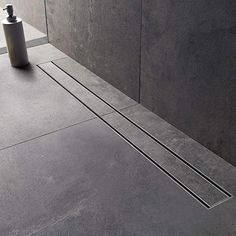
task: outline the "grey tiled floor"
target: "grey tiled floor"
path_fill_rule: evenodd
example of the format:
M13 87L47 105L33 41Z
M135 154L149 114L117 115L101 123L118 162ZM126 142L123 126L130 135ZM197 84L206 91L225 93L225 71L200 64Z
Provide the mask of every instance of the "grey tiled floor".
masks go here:
M0 149L4 148L29 139L42 135L46 133L72 125L95 117L95 116L78 102L70 97L70 96L66 91L62 89L45 75L40 69L33 65L23 69L9 68L9 63L6 55L0 56L1 74L0 99L1 106L0 127L1 132L0 141Z
M63 235L103 235L128 235L151 235L170 236L181 235L200 236L217 235L221 236L236 235L236 202L233 196L236 192L236 173L235 168L126 96L49 44L29 49L30 67L22 69L10 68L6 54L0 56L0 105L0 227L0 235Z

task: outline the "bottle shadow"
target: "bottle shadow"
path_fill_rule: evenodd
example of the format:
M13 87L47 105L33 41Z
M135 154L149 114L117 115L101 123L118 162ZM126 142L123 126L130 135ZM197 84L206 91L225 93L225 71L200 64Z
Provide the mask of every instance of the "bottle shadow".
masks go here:
M18 75L18 78L29 81L33 81L37 78L36 74L37 74L36 70L36 66L29 63L30 64L24 65L26 66L17 67L13 67L15 71L15 73L19 74Z

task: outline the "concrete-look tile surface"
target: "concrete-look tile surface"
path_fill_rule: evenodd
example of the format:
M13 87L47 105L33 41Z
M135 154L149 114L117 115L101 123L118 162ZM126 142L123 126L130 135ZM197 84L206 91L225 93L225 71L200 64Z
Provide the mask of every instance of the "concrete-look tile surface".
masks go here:
M27 46L28 47L32 47L38 45L44 44L48 42L47 36L43 33L33 27L25 22L23 22L23 26L24 30L25 38ZM6 53L7 52L6 45L5 37L2 25L0 27L0 54ZM6 15L6 14L1 7L0 10L0 24L2 20L5 19Z
M48 30L50 42L73 58L77 60L96 74L132 98L138 101L139 95L139 78L140 34L141 10L142 0L119 1L115 0L84 1L72 0L66 1L50 0L46 1Z
M76 236L80 235L89 236L101 235L116 236L124 235L151 236L161 235L165 236L176 235L204 236L211 235L235 235L236 201L232 199L212 210L208 210L202 206L151 163L135 150L108 127L98 119L89 121L4 150L0 152L1 163L0 168L0 203L1 208L0 235L19 235L54 236L63 235Z
M212 182L205 176L198 173L157 142L157 137L163 140L170 149L190 153L191 149L181 149L184 135L164 121L145 110L120 92L49 44L28 49L31 65L21 69L12 68L6 55L0 55L0 131L0 236L56 236L60 235L77 236L95 236L99 235L116 236L124 235L151 236L173 236L177 235L192 236L236 236L236 202L234 196L230 196L221 187L229 174L219 170L218 181ZM209 175L218 172L213 168L221 168L217 158L211 157L208 164L214 163ZM231 193L235 180L234 174L223 187ZM125 116L137 123L145 132L128 120ZM200 154L207 158L206 154L199 148ZM224 164L223 171L227 169Z
M130 106L137 104L136 102L118 90L108 83L103 80L99 77L81 65L72 59L68 57L63 59L54 61L55 64L57 65L66 72L68 73L79 82L82 84L105 101L107 102L117 109L121 109Z
M166 0L151 0L147 1L143 1L143 17L141 51L140 102L146 107L185 133L229 162L236 166L236 160L235 156L236 150L236 71L234 66L236 51L236 35L234 30L236 19L236 8L234 0L219 1L193 0L170 1Z
M32 65L22 69L12 68L10 65L6 55L0 55L0 62L0 128L1 132L0 139L0 148L4 148L11 145L57 130L95 117L92 113L79 102L76 100L36 66ZM36 57L40 57L38 53Z
M218 183L222 186L229 190L231 193L236 194L236 168L212 152L177 129L173 126L168 123L164 120L139 104L135 106L123 109L122 113L134 122L145 130L155 138L165 145L189 163Z

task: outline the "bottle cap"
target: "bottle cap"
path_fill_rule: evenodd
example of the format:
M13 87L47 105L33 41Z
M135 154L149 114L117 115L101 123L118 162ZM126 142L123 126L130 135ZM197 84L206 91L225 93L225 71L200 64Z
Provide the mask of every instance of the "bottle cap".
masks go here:
M8 14L6 18L8 20L6 21L12 22L16 22L17 20L17 18L14 14L13 5L11 4L7 4L3 10L6 10Z

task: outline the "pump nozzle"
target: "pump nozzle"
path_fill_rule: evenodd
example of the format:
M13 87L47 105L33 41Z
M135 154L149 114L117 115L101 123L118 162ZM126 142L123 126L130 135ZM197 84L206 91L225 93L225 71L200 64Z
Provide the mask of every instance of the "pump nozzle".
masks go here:
M12 6L12 4L7 4L3 10L6 10L8 14L7 19L9 22L15 22L16 20L16 16L14 16L13 4Z

